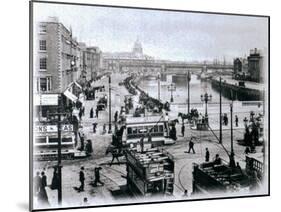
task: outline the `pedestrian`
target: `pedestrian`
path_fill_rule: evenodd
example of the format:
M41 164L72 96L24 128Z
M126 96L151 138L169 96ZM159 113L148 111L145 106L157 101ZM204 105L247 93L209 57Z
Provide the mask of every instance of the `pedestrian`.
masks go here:
M120 157L120 149L118 148L113 148L111 149L112 159L110 163L110 165L111 167L114 161L115 158L120 166L119 155Z
M93 112L94 114L93 110L93 107L91 107L90 112L90 118L93 118Z
M143 153L144 149L144 137L141 137L140 142L141 153Z
M189 154L191 149L193 152L193 154L195 154L194 145L194 141L193 143L194 137L191 137L189 144L189 148L188 152Z
M188 190L185 189L184 192L183 197L188 197Z
M213 162L213 165L219 165L223 162L222 161L220 157L218 153L217 155L216 153L215 158Z
M182 136L184 137L185 130L185 126L183 122L181 129Z
M98 118L98 116L99 112L98 107L96 107L96 118Z
M227 117L227 114L224 114L223 119L223 124L226 125L227 125L226 122L227 124L227 119L226 121Z
M44 171L41 172L42 186L45 188L47 185L47 176L46 176Z
M116 111L114 117L114 122L117 123L118 119L118 111Z
M152 143L152 138L151 133L148 133L148 143L152 144L150 143Z
M78 191L80 192L84 191L84 184L85 178L84 171L84 167L82 166L79 173L79 179L80 183L81 183L79 188Z
M106 132L106 124L104 124L103 127L103 134L107 133Z
M206 148L205 158L205 162L209 162L210 154L208 148Z
M82 106L82 116L86 115L85 114L85 108L86 107Z
M81 203L85 206L89 205L88 200L88 198L86 197L83 198L83 203Z
M78 116L79 114L79 119L81 122L82 118L82 109L80 108L79 112Z
M39 194L41 183L42 180L40 176L40 171L39 173L37 170L36 175L34 178L34 194L37 196Z
M226 113L225 115L225 124L227 127L228 123L228 117Z
M85 137L84 133L79 133L80 141L80 146L79 150L82 151L84 150L84 139L85 141L84 135Z
M241 167L238 161L236 164L236 168L238 172L242 174L243 172Z
M86 144L85 147L85 151L87 156L90 156L93 151L92 145L92 141L89 139L88 139Z
M176 130L175 125L173 125L170 131L170 138L174 139L172 140L177 140L176 132L177 134Z
M97 133L96 132L97 123L93 123L92 126L93 124L93 133Z
M53 176L52 180L51 187L52 190L57 189L58 189L59 183L59 179L57 171L57 167L54 167Z
M100 181L100 170L103 168L99 167L96 167L94 171L95 173L95 178L93 186L95 186L96 188L97 184L97 183L101 183L99 184L104 185L104 183Z
M40 203L40 205L45 205L45 206L49 205L49 203L47 193L45 188L47 185L47 178L44 171L42 171L41 174L41 182L40 189L38 195L38 200Z
M235 115L235 124L237 128L238 126L238 124L239 120L237 115Z

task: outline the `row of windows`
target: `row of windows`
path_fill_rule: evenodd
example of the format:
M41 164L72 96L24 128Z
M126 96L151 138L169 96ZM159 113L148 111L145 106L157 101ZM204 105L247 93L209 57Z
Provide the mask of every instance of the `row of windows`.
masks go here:
M133 134L144 134L149 132L152 133L156 133L160 132L160 133L164 132L164 130L163 125L159 125L153 126L154 125L150 126L146 126L132 127L128 127L127 130L128 135Z
M49 143L53 144L54 143L58 143L58 138L52 137L36 137L35 139L35 143L38 144L44 144ZM70 137L62 137L61 142L64 143L73 143L73 139Z

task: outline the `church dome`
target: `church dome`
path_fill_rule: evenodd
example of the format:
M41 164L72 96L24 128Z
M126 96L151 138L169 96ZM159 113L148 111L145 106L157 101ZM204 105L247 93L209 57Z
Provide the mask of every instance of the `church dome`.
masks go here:
M133 51L134 54L142 55L143 53L142 46L139 40L140 39L137 39L134 44Z

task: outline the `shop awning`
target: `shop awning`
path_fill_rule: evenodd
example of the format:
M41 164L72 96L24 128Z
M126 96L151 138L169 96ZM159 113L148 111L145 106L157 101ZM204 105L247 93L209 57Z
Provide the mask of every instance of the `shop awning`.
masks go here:
M69 88L65 90L64 95L69 99L74 102L76 102L78 98L79 97L76 97L71 91L70 93L70 89Z

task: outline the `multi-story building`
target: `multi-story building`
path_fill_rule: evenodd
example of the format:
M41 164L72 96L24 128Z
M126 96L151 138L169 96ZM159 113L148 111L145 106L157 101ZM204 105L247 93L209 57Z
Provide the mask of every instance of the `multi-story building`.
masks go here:
M87 47L85 51L83 52L84 54L83 58L85 63L86 69L86 78L87 80L91 80L95 78L97 75L99 71L100 73L102 62L101 52L100 49L97 47Z
M134 45L131 52L115 52L111 53L107 52L102 54L103 58L103 68L107 71L115 72L120 70L133 72L144 71L155 71L153 67L152 69L154 70L147 70L147 62L153 62L154 58L150 56L143 54L143 49L141 44L139 40L137 40L134 44ZM139 66L135 65L131 65L133 64L144 64Z
M63 104L65 109L72 104L69 103L74 100L71 95L60 95L63 93L70 87L71 87L68 93L79 90L75 89L72 82L75 82L81 74L80 63L80 47L76 39L73 37L71 28L67 29L62 23L60 23L56 17L49 17L47 21L39 22L36 26L34 33L34 50L33 83L34 97L36 117L40 119L47 116L47 112L54 112L57 107L55 104L54 100L58 95L62 97Z
M79 45L81 49L80 58L81 64L80 62L81 73L79 81L80 82L83 84L95 78L101 70L102 68L102 54L101 50L97 47L87 47L85 43L80 42Z
M264 80L264 73L263 68L264 70L263 63L263 58L260 51L256 48L252 50L250 50L250 54L247 58L248 62L248 69L251 80L251 81L258 82L263 82Z
M63 24L59 22L57 18L51 16L47 21L38 23L34 36L35 40L34 44L34 51L35 55L34 62L34 89L35 93L63 93L69 84L74 81L79 77L80 72L79 67L80 62L79 53L80 49L76 40L72 34L72 30L67 29Z
M233 67L234 71L233 76L235 79L242 80L247 80L245 79L249 78L248 67L248 62L246 58L235 58L233 63Z

